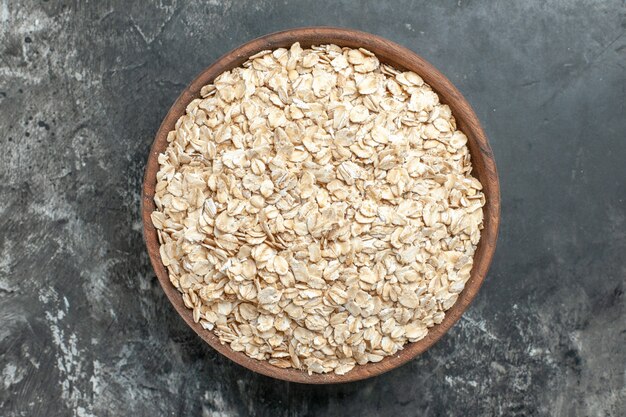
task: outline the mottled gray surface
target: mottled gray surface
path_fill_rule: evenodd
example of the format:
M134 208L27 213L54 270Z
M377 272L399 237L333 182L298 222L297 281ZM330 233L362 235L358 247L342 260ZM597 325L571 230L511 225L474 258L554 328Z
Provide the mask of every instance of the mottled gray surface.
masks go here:
M0 1L0 415L5 416L186 416L329 416L498 415L625 416L626 311L624 296L626 269L626 6L622 0L486 2L459 0L439 2L317 1L208 1L196 4L173 1ZM163 295L144 251L139 210L141 178L148 150L160 121L182 88L220 55L253 37L288 27L325 24L358 28L385 36L418 52L448 75L472 103L491 140L500 171L503 209L499 247L486 284L464 318L431 350L401 368L371 380L339 386L310 386L290 384L255 375L219 356L187 328Z

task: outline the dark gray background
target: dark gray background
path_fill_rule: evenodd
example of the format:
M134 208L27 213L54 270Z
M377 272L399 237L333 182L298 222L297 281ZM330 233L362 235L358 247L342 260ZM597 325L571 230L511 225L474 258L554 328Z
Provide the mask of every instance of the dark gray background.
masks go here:
M625 416L626 312L624 294L626 271L626 7L624 1L395 1L208 1L188 4L176 1L0 1L0 416L188 416L418 416L492 415ZM371 380L338 386L307 386L282 382L256 375L219 356L193 333L175 313L160 288L146 256L139 213L141 180L148 150L161 120L185 84L220 55L260 34L303 25L335 25L367 30L409 47L433 63L457 85L476 110L491 141L500 173L502 193L502 225L497 253L484 287L461 321L432 349L403 367Z

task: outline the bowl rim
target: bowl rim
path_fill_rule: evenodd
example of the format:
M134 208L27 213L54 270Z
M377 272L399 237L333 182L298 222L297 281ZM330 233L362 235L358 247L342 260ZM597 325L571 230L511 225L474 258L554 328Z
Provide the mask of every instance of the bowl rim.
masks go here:
M379 36L353 29L325 27L304 27L284 30L253 39L223 55L199 74L180 94L161 123L151 147L144 173L141 204L144 238L152 266L167 297L183 320L206 342L217 351L238 364L260 374L287 381L310 384L330 384L356 381L382 374L403 365L435 344L460 318L476 295L485 278L495 251L500 219L500 195L498 175L491 147L476 115L467 101L450 81L431 64L411 50ZM440 97L442 102L449 105L460 129L466 134L473 167L472 174L481 181L486 199L484 209L484 226L474 258L474 264L470 278L455 304L447 311L443 322L430 328L427 336L420 341L406 344L403 349L379 362L359 365L344 375L326 374L309 374L305 371L293 369L282 369L232 350L228 345L222 344L212 331L206 330L198 323L194 323L191 311L184 306L180 292L171 284L167 271L161 260L157 233L151 221L151 213L156 208L153 200L158 169L158 156L167 146L167 133L173 129L177 119L184 113L188 103L199 96L200 89L223 72L239 66L251 56L263 50L288 47L295 42L300 42L303 47L333 43L340 46L362 47L375 53L381 62L387 63L399 69L412 70L422 77Z

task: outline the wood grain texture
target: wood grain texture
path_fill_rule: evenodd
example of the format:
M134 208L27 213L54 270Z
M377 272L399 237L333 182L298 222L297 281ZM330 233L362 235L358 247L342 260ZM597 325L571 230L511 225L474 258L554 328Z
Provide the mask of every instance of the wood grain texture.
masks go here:
M204 340L215 349L235 362L251 370L271 377L294 382L316 384L351 382L375 376L400 366L426 350L441 338L461 316L477 293L488 271L496 246L500 217L500 194L498 176L492 151L482 128L472 108L452 83L429 63L415 53L388 40L368 33L345 29L324 27L294 29L275 33L253 40L226 54L205 70L182 92L164 119L157 133L148 158L143 184L142 207L145 240L152 265L163 289L176 310L190 327ZM241 65L250 56L262 50L289 46L295 42L300 42L303 47L330 43L354 48L363 47L375 53L381 61L399 69L411 70L420 75L438 94L442 102L449 105L456 119L458 128L466 134L474 168L472 173L481 181L486 199L484 210L484 228L475 255L471 276L456 303L448 310L442 323L431 328L427 336L418 342L408 344L396 354L385 358L380 362L357 366L345 375L325 374L308 375L305 371L276 368L267 362L253 359L240 352L235 352L227 345L222 345L216 335L193 322L192 312L184 306L181 295L170 282L167 271L160 258L158 237L150 216L155 207L153 199L156 183L156 174L159 168L157 157L167 146L167 135L184 112L188 103L199 96L201 87L210 83L221 73Z

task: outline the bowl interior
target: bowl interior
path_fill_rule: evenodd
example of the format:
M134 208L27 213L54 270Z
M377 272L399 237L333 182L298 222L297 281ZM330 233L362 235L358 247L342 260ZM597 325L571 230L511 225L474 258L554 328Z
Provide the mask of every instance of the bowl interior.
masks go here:
M413 52L390 41L368 33L336 28L317 27L296 29L271 34L251 41L219 58L215 63L201 73L180 95L164 119L158 131L148 158L143 185L142 214L144 225L144 236L151 262L162 287L176 310L190 327L203 339L215 349L237 363L253 371L276 378L294 382L318 384L355 381L384 373L403 364L432 346L460 317L475 296L488 270L495 248L498 232L500 209L500 196L497 172L491 148L476 116L468 103L452 83L430 64ZM156 183L156 174L159 168L157 157L167 146L166 134L173 129L178 118L183 115L188 102L199 97L201 87L210 83L221 73L241 65L252 55L263 50L289 47L295 42L300 42L303 48L315 45L332 43L341 46L366 48L376 54L381 61L398 69L414 71L437 92L442 102L449 105L460 129L466 134L473 165L473 173L482 183L486 201L484 208L484 227L474 258L474 264L470 278L455 304L448 310L442 323L429 329L428 335L420 341L408 344L395 355L386 357L380 362L357 366L345 375L325 374L308 375L305 371L276 368L267 362L251 359L243 353L234 351L227 345L222 345L216 336L193 321L192 313L183 304L181 295L170 282L167 271L160 258L158 236L149 216L155 208L153 199Z

